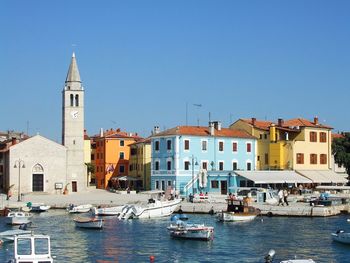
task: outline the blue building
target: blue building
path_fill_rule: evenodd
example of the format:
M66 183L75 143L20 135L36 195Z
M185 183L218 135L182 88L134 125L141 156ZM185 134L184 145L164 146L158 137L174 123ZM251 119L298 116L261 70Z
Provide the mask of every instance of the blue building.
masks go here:
M186 196L192 193L197 193L202 192L227 194L230 187L239 185L234 170L255 170L256 162L256 139L246 132L241 130L222 128L220 122L210 122L208 127L192 126L179 126L160 132L156 127L151 138L152 153L151 174L151 189L160 189L165 190L170 186L180 192L180 195Z

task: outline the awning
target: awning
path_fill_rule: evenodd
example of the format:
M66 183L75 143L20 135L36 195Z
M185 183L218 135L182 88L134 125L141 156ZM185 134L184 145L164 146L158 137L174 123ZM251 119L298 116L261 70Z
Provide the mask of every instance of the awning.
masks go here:
M311 180L300 175L294 171L235 171L236 174L243 177L247 178L247 179L252 181L256 184L270 184L297 183L312 183L312 181Z
M313 181L313 183L347 183L347 179L340 175L330 170L297 170L297 172L301 175L306 177Z

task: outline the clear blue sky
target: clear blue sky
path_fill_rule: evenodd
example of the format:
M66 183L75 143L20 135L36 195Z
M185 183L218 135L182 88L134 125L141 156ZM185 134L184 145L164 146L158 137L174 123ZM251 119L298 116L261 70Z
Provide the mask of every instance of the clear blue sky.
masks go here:
M272 120L300 117L311 119L317 115L320 121L334 127L334 131L350 130L349 100L350 96L350 1L295 0L291 1L223 1L188 0L166 1L88 1L84 0L36 1L21 1L13 0L0 2L0 130L10 130L26 131L29 122L29 134L39 134L59 142L61 135L61 94L73 50L75 51L82 81L85 88L85 124L90 135L98 133L100 128L117 128L147 136L156 124L162 129L186 124L186 101L188 105L188 123L192 125L207 125L210 111L212 120L221 120L225 126L237 119L253 117ZM192 104L203 104L199 108Z

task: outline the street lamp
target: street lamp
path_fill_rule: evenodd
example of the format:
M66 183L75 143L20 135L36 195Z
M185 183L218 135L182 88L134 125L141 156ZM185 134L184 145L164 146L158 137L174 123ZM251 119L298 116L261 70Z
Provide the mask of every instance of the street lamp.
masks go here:
M25 165L24 160L19 159L15 161L14 169L18 167L19 171L18 182L18 200L17 200L18 202L21 201L21 197L20 188L21 183L20 178L21 180L21 173L20 175L21 168L25 168Z
M196 156L195 158L193 154L191 158L192 160L192 193L194 196L194 167L195 165L198 166L198 162Z

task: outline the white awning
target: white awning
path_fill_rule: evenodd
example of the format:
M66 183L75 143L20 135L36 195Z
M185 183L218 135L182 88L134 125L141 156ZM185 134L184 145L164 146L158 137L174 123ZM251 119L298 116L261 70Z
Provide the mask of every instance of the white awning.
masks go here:
M312 183L312 181L311 180L300 175L294 171L235 171L236 174L243 177L247 178L247 179L252 181L256 184L270 184L291 183Z
M312 183L347 183L347 179L340 175L330 170L298 170L297 172L303 176L307 177L308 178L314 182Z

